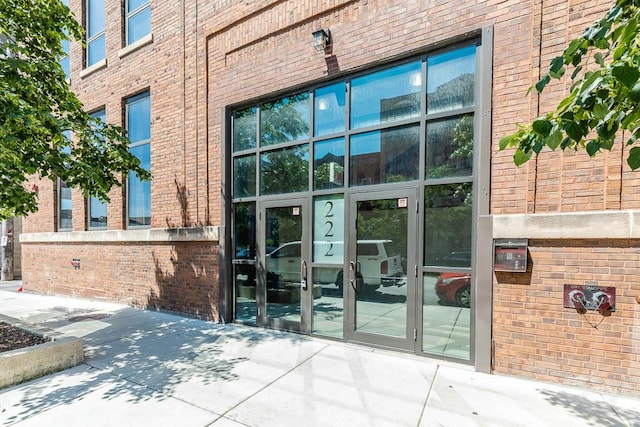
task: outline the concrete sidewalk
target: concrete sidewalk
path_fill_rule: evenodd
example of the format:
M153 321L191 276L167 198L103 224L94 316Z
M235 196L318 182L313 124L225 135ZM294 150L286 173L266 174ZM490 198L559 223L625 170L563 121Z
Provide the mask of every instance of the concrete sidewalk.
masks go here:
M18 293L19 282L0 282L0 314L84 340L85 364L0 391L0 425L39 426L288 426L640 426L640 401L632 399L496 375L474 373L470 368L402 354L276 331L232 325L222 325L109 303L62 297Z

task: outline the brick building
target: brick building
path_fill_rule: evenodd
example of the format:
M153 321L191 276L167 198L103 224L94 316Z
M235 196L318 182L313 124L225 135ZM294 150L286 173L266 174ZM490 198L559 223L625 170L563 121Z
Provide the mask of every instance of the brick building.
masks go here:
M22 240L23 285L26 289L105 299L219 321L279 328L466 363L476 369L637 395L640 388L640 283L640 250L638 174L629 170L621 146L590 161L585 153L544 153L521 168L514 167L511 152L498 152L497 140L515 130L514 123L530 121L556 104L570 83L554 83L541 97L524 95L563 47L612 5L607 1L408 2L397 0L293 0L168 2L137 0L68 0L71 9L88 30L88 48L72 42L66 59L70 84L91 113L128 129L134 152L154 174L150 185L128 178L124 189L113 189L108 207L66 188L63 182L38 181L40 211L24 220ZM615 311L570 308L577 301L564 295L581 287L615 288ZM519 270L526 262L526 271L494 271L494 253ZM311 34L324 28L324 40Z

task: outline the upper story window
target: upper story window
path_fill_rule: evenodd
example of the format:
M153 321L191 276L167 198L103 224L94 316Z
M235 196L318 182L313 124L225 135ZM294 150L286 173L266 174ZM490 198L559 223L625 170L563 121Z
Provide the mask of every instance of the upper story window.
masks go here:
M69 40L62 40L62 47L64 54L60 59L60 63L63 70L65 74L66 79L70 79L70 56L69 58L70 45ZM68 7L68 0L63 0L62 3ZM69 34L66 32L65 30L65 34Z
M150 126L151 122L150 103L150 95L148 91L144 93L128 98L125 103L126 127L130 141L130 151L140 160L142 169L150 170ZM127 209L127 227L149 227L151 218L151 191L150 182L141 181L135 174L130 174L128 178Z
M129 45L137 41L151 32L151 0L126 0L126 44Z
M104 0L86 0L86 35L87 39L86 56L86 64L88 68L105 58L105 7Z
M102 201L92 195L87 202L87 223L88 229L103 229L107 228L107 203ZM106 112L104 108L96 111L90 115L94 118L99 119L102 123L106 123Z
M57 231L72 231L73 227L72 218L73 214L72 199L72 190L67 186L65 182L58 178L57 181ZM64 131L65 138L69 141L71 140L71 131ZM70 147L66 147L62 150L68 154L70 151Z

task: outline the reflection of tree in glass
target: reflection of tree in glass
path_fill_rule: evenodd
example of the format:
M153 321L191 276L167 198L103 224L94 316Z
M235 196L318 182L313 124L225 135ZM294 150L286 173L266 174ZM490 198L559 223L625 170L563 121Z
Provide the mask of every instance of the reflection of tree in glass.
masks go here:
M406 260L407 252L407 223L408 219L407 210L403 208L398 208L398 203L397 199L387 199L362 202L358 202L357 235L357 240L374 240L387 239L393 241L387 246L392 255L399 255Z
M234 163L234 181L233 196L236 197L256 196L256 171L255 156L251 156L235 158Z
M302 93L287 97L268 103L263 104L261 108L261 122L260 126L261 136L261 145L264 146L276 144L289 141L293 141L307 137L309 134L309 93Z
M270 246L277 247L289 242L301 241L302 231L302 212L297 215L292 215L294 207L270 208L267 216L268 228L266 246Z
M472 215L472 182L455 184L430 186L425 188L425 263L433 265L436 259L455 251L471 251Z
M262 155L261 162L261 190L262 194L276 194L300 191L306 191L308 188L308 144L287 149L268 152Z
M318 166L314 172L314 178L315 188L319 189L328 188L333 188L337 186L342 186L343 182L344 170L343 166L335 162L327 162L322 164ZM333 163L333 172L334 178L339 178L332 181L331 176L332 163Z
M239 151L256 147L257 121L256 107L252 107L247 109L235 112L233 115L233 147L234 151Z
M427 150L432 151L428 154L427 175L428 178L438 178L456 175L456 171L460 171L466 174L470 174L473 156L473 115L466 115L456 119L450 119L440 122L435 122L428 126L428 141Z
M234 242L236 254L243 249L249 249L249 253L244 257L249 258L253 258L255 255L255 203L236 203L234 206Z

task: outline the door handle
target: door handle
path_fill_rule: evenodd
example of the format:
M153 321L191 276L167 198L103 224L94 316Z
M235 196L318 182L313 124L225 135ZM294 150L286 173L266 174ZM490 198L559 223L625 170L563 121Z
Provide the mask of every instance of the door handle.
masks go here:
M307 284L307 265L306 260L303 260L301 264L301 289L303 290L307 290L308 285Z
M357 274L356 269L356 265L354 261L350 261L349 264L349 281L355 293L356 292L357 292L356 280Z

